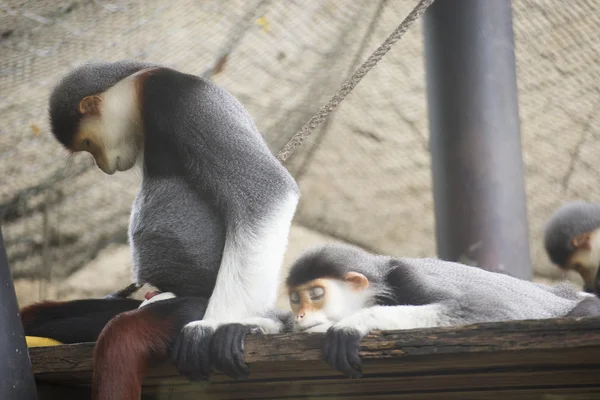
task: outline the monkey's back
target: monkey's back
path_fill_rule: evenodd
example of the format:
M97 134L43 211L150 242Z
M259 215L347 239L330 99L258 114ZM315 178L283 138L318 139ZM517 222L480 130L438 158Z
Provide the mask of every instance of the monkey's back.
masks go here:
M132 251L134 275L138 282L152 284L162 291L169 291L181 296L189 295L209 297L214 287L222 256L225 239L225 226L222 218L210 201L192 189L185 180L176 177L162 178L144 178L141 189L132 207L129 234Z
M519 319L539 319L561 317L569 313L583 298L574 287L563 285L557 287L542 285L512 277L504 274L491 272L478 268L457 263L432 259L401 259L403 267L413 280L420 283L421 289L433 302L449 300L458 302L461 311L455 318L465 318L465 323L486 322ZM478 316L474 321L473 316Z

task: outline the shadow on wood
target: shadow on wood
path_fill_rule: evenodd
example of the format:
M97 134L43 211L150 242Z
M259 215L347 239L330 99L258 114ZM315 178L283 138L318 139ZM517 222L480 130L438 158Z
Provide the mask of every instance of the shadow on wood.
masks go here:
M453 328L440 328L382 332L367 336L361 344L364 378L349 380L329 368L321 359L324 334L289 334L247 338L245 357L251 368L250 378L243 380L233 380L219 373L214 373L209 382L190 383L168 364L153 368L144 382L144 399L186 400L197 399L347 399L457 399L526 399L555 400L570 399L585 400L600 399L600 318L583 318L492 323ZM29 349L41 399L89 399L93 343Z

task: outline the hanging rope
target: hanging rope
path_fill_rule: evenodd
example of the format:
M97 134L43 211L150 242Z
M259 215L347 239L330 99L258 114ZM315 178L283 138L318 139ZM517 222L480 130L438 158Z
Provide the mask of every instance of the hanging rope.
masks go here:
M311 118L288 142L277 154L277 159L283 163L323 121L332 113L361 80L383 57L399 39L401 39L413 22L417 20L433 2L435 0L421 0L418 4L383 43L359 68L341 87L328 103L323 106L316 115Z

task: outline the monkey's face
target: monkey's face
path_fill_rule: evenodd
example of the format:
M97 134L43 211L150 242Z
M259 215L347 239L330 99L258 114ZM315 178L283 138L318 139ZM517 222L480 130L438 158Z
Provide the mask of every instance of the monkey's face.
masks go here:
M576 271L582 278L584 282L584 289L589 292L594 292L600 289L596 280L598 271L600 264L600 229L583 234L573 238L572 243L576 249L568 260L566 264L562 266L564 269Z
M105 173L110 175L117 171L124 171L133 167L141 151L142 143L142 136L134 80L124 80L100 95L84 97L79 104L78 108L81 118L78 131L74 135L70 148L73 152L84 151L89 152L94 158L99 168Z
M288 288L289 299L291 308L295 315L294 326L294 331L319 332L325 332L330 326L364 307L368 300L368 295L366 291L369 285L368 279L364 275L354 272L349 272L344 280L329 278L319 278L298 286Z

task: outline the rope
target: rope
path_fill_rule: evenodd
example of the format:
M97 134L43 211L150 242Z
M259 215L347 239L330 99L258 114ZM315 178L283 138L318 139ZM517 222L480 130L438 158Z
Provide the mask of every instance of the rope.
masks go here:
M389 0L380 0L378 5L368 27L366 32L361 41L360 45L347 69L343 78L347 80L360 64L364 52L368 44L371 40L376 30L380 18ZM329 132L329 128L334 118L330 118L325 120L321 128L322 133L314 138L314 145L306 150L306 155L295 173L291 171L296 181L300 181L308 170L316 153L321 143L326 137Z
M331 114L362 79L385 55L398 40L401 39L413 22L417 20L433 2L435 0L421 0L418 4L400 24L388 37L383 43L359 68L341 87L328 103L321 107L318 113L311 118L288 142L277 154L277 158L280 162L284 162L323 121Z

